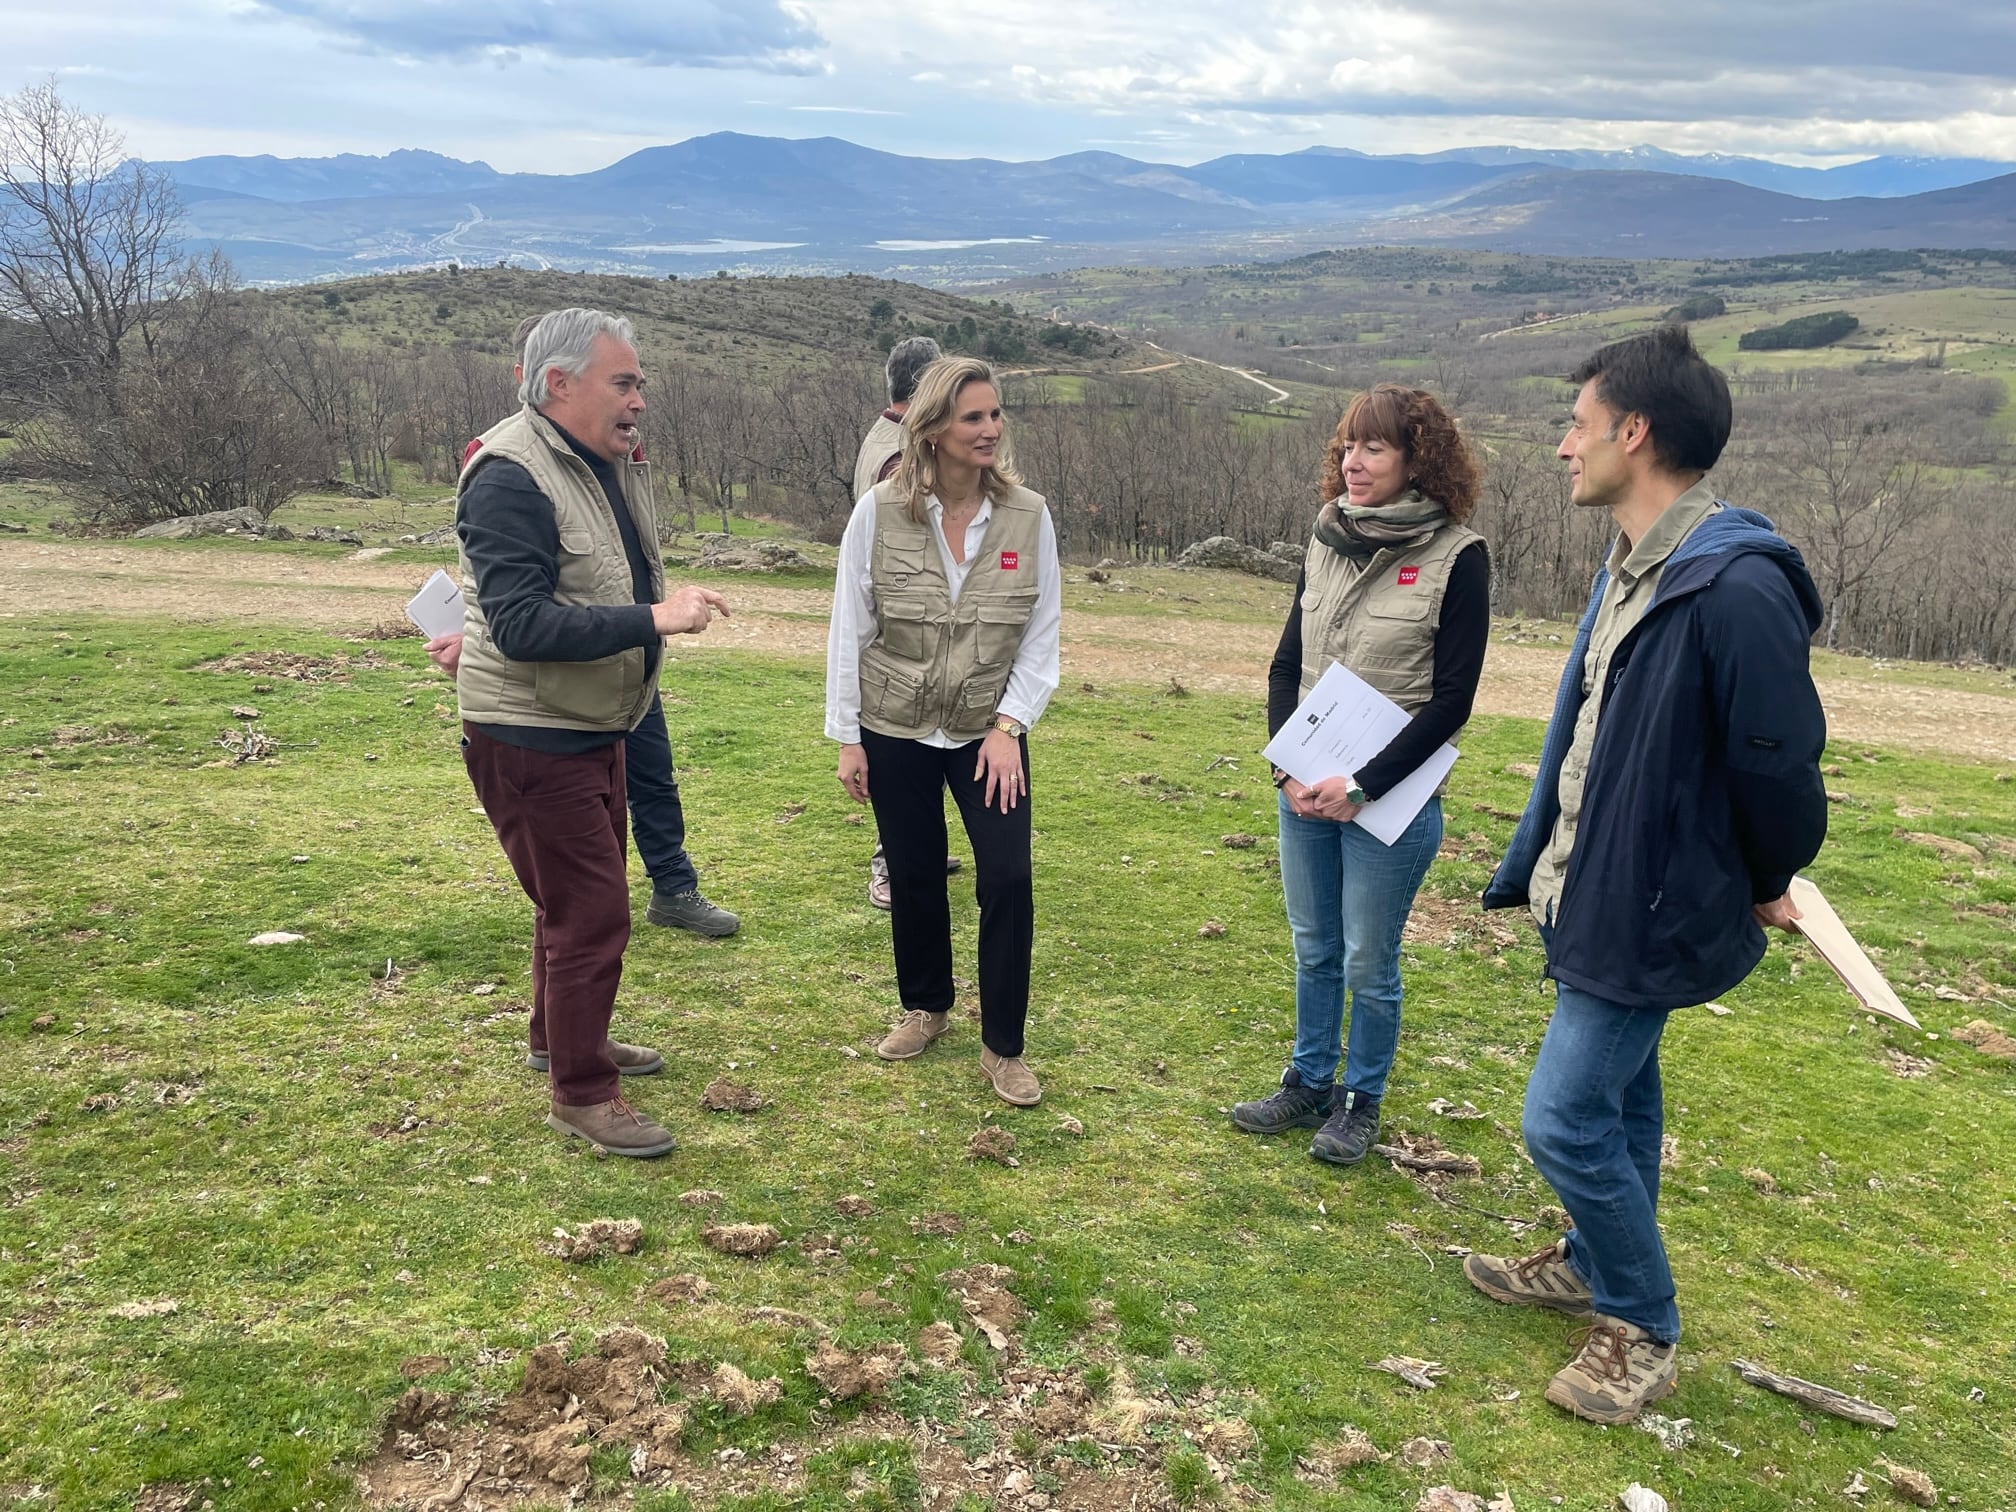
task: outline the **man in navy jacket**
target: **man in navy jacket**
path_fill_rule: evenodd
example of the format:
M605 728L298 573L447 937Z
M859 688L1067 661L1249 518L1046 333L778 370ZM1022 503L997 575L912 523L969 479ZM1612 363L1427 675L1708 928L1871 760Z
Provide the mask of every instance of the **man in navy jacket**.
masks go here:
M1763 516L1718 502L1704 480L1730 435L1731 406L1727 381L1696 352L1682 326L1604 346L1570 378L1581 386L1559 456L1569 464L1574 505L1608 508L1620 532L1596 581L1563 676L1531 798L1483 901L1487 908L1527 905L1540 928L1558 999L1527 1090L1522 1133L1536 1166L1559 1194L1574 1226L1564 1239L1523 1260L1471 1255L1465 1275L1491 1298L1592 1316L1580 1353L1548 1385L1547 1399L1582 1418L1620 1424L1673 1390L1680 1315L1656 1213L1664 1112L1657 1049L1668 1011L1702 1003L1740 983L1765 953L1762 926L1797 927L1787 888L1825 839L1826 804L1818 767L1826 725L1808 667L1808 639L1822 621L1820 600L1800 557Z

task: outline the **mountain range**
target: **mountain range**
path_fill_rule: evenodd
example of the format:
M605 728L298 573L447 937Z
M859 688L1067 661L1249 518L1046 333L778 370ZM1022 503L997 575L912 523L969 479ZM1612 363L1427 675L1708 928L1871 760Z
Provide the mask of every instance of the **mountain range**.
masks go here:
M252 281L291 281L457 260L656 274L734 269L886 272L949 280L1091 261L1235 258L1366 242L1444 243L1526 252L1652 256L1737 256L1868 247L2016 247L2016 165L1979 160L1880 158L1823 171L1731 156L1683 157L1646 147L1626 152L1547 152L1497 146L1379 157L1338 148L1227 156L1184 167L1089 151L1033 162L921 158L876 151L836 138L793 140L721 133L636 152L605 168L577 175L512 174L423 150L310 159L217 156L154 164L175 179L185 204L188 241L221 244Z

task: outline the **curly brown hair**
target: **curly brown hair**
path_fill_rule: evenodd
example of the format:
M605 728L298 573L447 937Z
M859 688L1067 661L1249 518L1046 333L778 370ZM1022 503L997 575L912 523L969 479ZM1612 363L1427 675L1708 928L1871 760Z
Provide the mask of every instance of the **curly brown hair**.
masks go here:
M1356 397L1347 408L1325 452L1320 485L1324 503L1344 496L1343 453L1348 443L1358 440L1379 440L1402 451L1412 486L1444 506L1453 522L1464 523L1475 509L1483 473L1455 420L1432 393L1385 382Z

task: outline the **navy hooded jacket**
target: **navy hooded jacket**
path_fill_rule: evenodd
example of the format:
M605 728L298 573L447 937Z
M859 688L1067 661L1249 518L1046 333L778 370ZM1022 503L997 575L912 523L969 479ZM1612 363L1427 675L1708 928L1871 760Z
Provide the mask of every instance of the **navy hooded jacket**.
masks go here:
M1807 663L1810 636L1823 620L1819 596L1798 552L1759 513L1729 507L1703 520L1666 562L1653 601L1617 649L1606 681L1577 830L1552 925L1548 974L1561 982L1627 1007L1663 1010L1701 1004L1737 985L1761 959L1766 946L1751 906L1783 896L1794 874L1816 856L1826 832L1826 801L1818 766L1825 739L1824 717ZM1584 656L1609 575L1600 570L1566 666L1529 803L1482 902L1487 909L1526 904L1531 873L1559 815L1559 778L1581 707Z

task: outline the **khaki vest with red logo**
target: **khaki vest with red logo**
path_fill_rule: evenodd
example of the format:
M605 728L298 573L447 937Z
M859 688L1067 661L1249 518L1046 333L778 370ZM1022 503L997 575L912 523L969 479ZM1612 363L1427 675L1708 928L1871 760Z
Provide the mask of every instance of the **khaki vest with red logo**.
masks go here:
M1412 714L1426 704L1432 695L1435 641L1443 601L1457 555L1481 536L1450 521L1398 546L1383 548L1367 559L1350 558L1313 536L1306 555L1306 584L1301 600L1303 660L1300 692L1305 698L1333 659Z
M991 726L1037 597L1037 555L1044 499L1021 487L993 500L990 522L954 605L932 525L914 523L892 479L874 486L876 520L871 562L876 634L860 661L861 723L881 735L918 740L942 728L947 736L961 742L981 738Z

